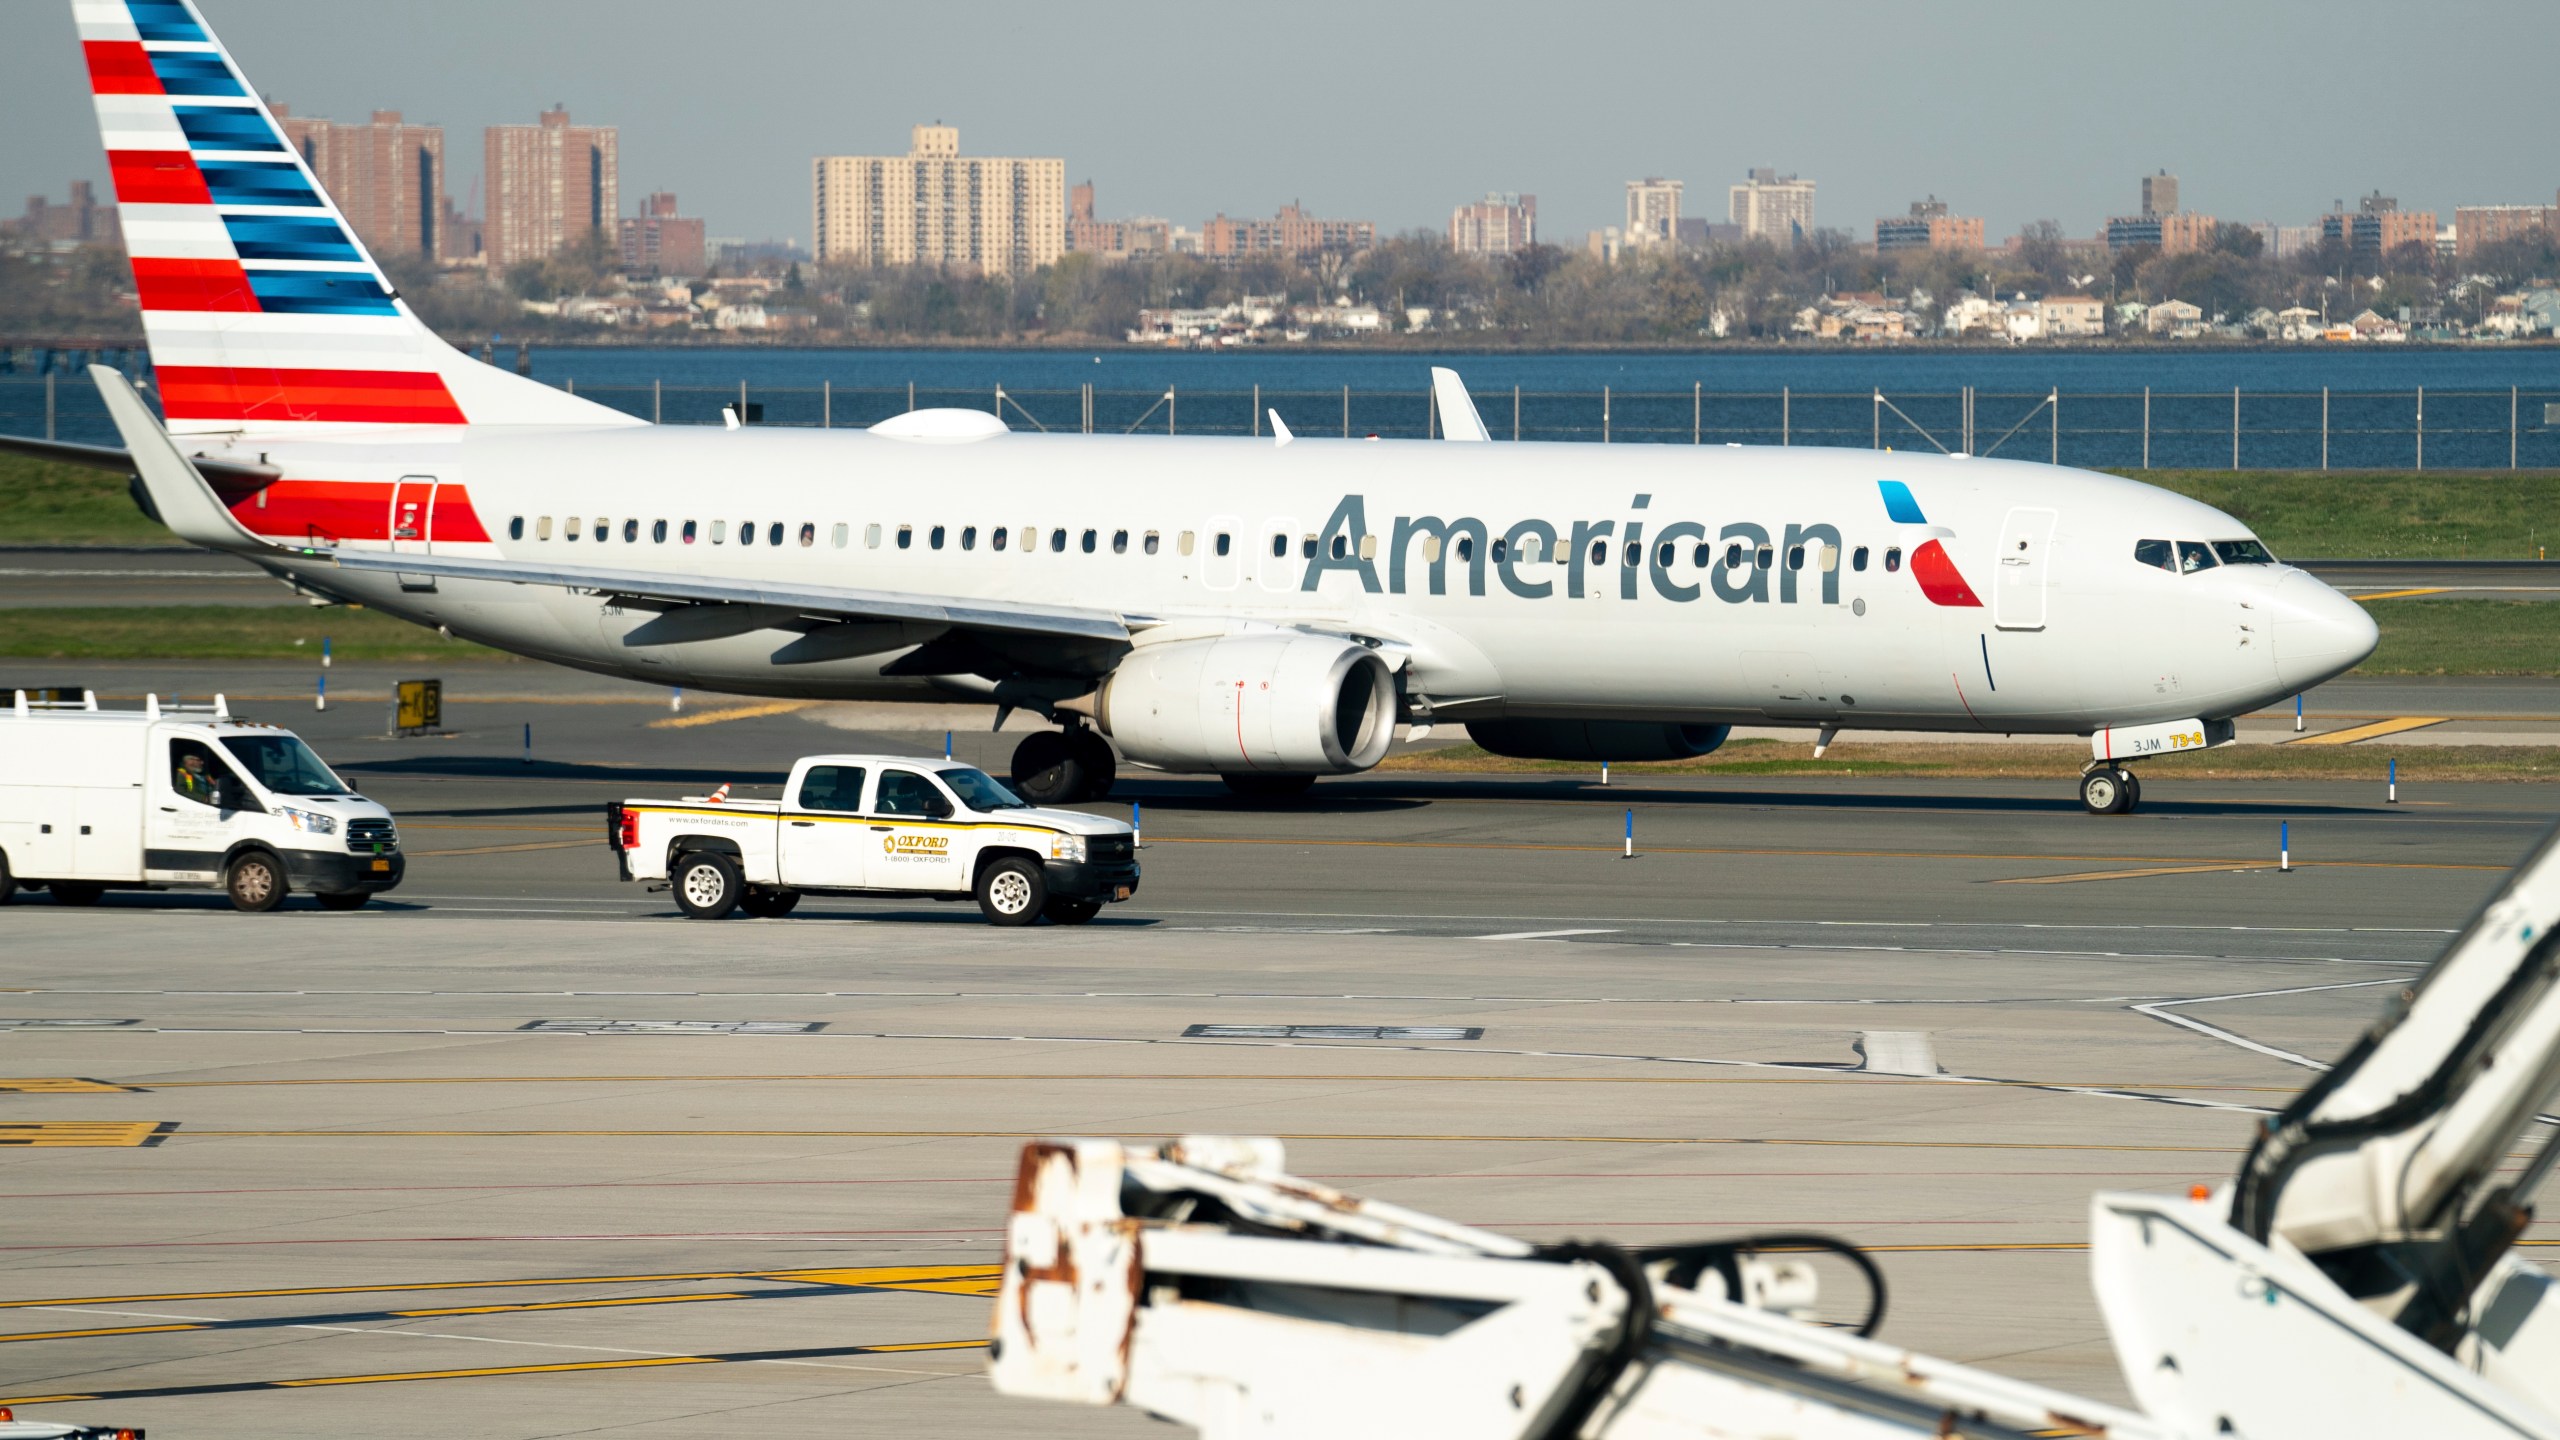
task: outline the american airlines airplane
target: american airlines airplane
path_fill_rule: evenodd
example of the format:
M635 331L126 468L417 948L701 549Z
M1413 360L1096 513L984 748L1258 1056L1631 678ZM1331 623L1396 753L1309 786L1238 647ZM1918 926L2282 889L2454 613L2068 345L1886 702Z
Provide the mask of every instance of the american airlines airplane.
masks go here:
M2353 668L2378 641L2363 608L2270 554L2237 519L2124 478L2035 464L1843 450L1493 443L1454 374L1435 372L1446 441L1294 439L1275 413L1272 439L1019 435L985 412L923 409L861 431L663 428L475 362L440 341L393 291L190 0L73 0L158 382L159 416L114 369L93 368L124 448L7 441L19 450L135 471L138 502L185 540L245 557L315 598L361 604L527 657L657 683L762 696L981 703L1054 721L1020 743L1013 777L1043 803L1101 796L1120 763L1222 776L1242 794L1282 795L1378 764L1396 729L1454 725L1504 756L1631 761L1704 756L1737 726L2091 736L2080 796L2091 812L2124 812L2140 798L2131 762L2228 741L2233 718Z

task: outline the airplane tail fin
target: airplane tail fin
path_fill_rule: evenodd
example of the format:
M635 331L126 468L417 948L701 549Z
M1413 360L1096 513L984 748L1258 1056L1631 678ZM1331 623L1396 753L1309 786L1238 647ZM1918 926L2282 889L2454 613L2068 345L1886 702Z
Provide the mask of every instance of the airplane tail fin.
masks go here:
M72 0L168 428L177 435L247 432L284 435L395 425L611 425L644 423L616 411L474 361L438 339L399 296L190 0Z

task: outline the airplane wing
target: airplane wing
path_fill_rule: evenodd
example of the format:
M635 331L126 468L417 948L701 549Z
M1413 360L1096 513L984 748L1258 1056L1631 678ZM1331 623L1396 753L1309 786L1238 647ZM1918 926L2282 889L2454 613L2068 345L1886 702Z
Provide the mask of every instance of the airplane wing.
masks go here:
M618 570L608 568L415 554L294 547L287 552L300 560L323 560L341 569L403 575L555 586L621 598L661 601L679 605L748 605L848 620L901 621L1025 635L1116 641L1127 641L1130 629L1118 613L1083 608L969 600L899 592Z

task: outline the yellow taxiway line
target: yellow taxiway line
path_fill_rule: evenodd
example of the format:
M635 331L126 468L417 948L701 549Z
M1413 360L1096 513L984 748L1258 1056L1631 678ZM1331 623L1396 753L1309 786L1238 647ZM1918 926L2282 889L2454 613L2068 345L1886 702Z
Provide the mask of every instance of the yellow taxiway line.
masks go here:
M2312 746L2353 744L2390 735L2403 733L2446 723L2447 717L2400 717L2303 737L2285 742L2290 745Z

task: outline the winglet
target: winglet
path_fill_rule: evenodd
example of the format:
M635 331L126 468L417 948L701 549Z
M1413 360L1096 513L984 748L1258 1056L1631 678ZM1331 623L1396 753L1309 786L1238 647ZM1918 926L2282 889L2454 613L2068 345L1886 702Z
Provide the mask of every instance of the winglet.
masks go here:
M1275 407L1268 411L1276 446L1285 446L1295 437L1282 420Z
M1491 437L1461 379L1453 369L1433 366L1431 374L1444 436L1447 440L1463 442L1487 442Z
M206 547L230 550L275 548L240 524L173 441L121 371L93 363L88 372L98 386L110 416L126 446L158 519L181 538Z

